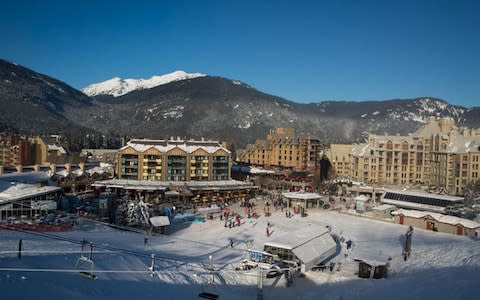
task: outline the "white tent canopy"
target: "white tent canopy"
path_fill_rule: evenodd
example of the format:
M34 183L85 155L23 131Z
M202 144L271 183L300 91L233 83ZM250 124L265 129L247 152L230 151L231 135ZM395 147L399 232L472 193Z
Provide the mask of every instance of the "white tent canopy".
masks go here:
M166 216L154 216L156 217L151 217L150 220L151 224L155 227L158 227L170 225L170 222L168 217Z
M309 223L309 226L295 232L288 234L282 235L271 241L266 242L263 246L268 246L290 250L291 250L302 263L302 271L310 270L312 267L328 258L336 252L336 244L329 231L327 228L312 226Z

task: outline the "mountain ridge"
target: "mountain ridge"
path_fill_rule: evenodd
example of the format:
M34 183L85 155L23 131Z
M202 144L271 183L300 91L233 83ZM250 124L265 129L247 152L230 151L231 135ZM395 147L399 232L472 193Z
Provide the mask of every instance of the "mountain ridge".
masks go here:
M91 97L101 95L111 95L115 97L119 97L136 90L148 89L171 82L206 76L205 74L199 73L188 73L178 70L173 72L161 75L155 75L147 79L140 78L138 79L134 79L130 78L124 79L117 77L101 82L91 84L81 89L82 92Z
M81 132L95 132L106 135L153 138L162 138L174 135L195 138L203 137L226 141L236 147L241 147L258 139L264 139L269 130L276 127L294 127L299 132L318 137L324 143L363 142L368 132L382 134L386 132L406 134L415 130L431 116L453 118L458 126L480 127L480 108L468 108L450 104L444 100L431 97L362 102L352 101L331 101L303 104L265 93L240 81L216 76L205 76L173 81L147 89L137 89L119 96L101 95L90 97L62 82L22 67L18 73L25 72L19 81L10 73L21 67L0 62L0 100L1 104L0 131L8 131L12 128L19 132L36 132L63 133L77 128Z

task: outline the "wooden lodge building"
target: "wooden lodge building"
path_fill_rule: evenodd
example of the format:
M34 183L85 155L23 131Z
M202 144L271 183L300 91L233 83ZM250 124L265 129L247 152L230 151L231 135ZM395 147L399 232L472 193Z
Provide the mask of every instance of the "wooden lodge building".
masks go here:
M417 228L441 232L472 237L478 235L480 231L480 223L475 222L467 219L436 213L424 211L400 209L391 213L395 218L395 223L399 224L410 225Z

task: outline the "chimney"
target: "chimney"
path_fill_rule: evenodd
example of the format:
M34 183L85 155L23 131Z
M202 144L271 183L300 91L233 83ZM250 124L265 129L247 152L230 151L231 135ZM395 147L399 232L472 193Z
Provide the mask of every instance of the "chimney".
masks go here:
M65 171L66 169L67 174L70 174L71 172L71 165L70 163L66 163L64 166Z
M50 163L49 167L52 174L55 175L56 173L56 164L54 163Z

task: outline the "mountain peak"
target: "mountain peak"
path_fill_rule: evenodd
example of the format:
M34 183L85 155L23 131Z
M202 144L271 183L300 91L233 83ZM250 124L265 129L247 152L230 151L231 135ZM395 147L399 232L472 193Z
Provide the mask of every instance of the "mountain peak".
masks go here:
M205 74L199 73L187 73L184 71L179 70L163 75L155 75L148 79L122 79L118 76L102 82L92 84L82 89L82 92L89 96L106 95L110 95L117 97L124 95L134 90L149 89L157 86L166 84L174 81L178 81L200 77L206 76Z

